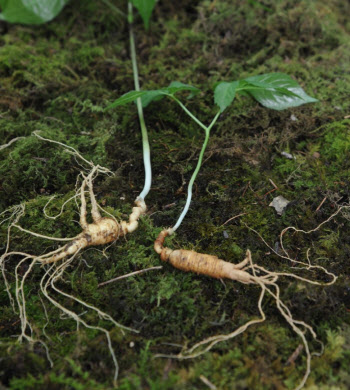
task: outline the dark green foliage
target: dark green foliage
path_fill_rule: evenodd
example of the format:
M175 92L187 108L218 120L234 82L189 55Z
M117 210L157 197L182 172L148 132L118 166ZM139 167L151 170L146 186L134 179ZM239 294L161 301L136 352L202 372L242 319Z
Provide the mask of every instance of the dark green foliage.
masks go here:
M287 270L287 263L275 256L247 226L256 229L272 247L276 249L279 232L290 224L306 230L312 229L331 215L341 203L349 201L349 119L344 118L350 114L349 87L349 4L340 0L311 2L307 1L184 1L177 7L173 1L164 0L155 7L149 32L145 34L141 19L135 26L142 89L152 90L176 80L202 88L198 97L185 102L206 124L213 116L211 87L221 80L243 79L255 74L278 72L294 75L299 84L321 102L281 112L268 110L245 98L236 98L235 107L227 108L213 130L205 162L197 180L191 210L177 234L166 242L169 247L190 249L213 254L233 262L241 261L247 247L252 250L254 261L270 269ZM229 332L258 315L258 288L180 272L163 263L163 269L130 278L99 288L97 284L123 274L161 264L151 245L161 228L172 225L185 201L186 185L194 167L202 140L201 130L172 102L164 98L161 111L154 103L147 108L146 119L150 134L154 180L147 202L150 211L136 232L106 248L90 248L77 257L58 287L106 311L121 323L139 329L139 334L121 333L71 300L54 295L60 302L94 325L100 324L111 330L112 340L120 365L119 387L124 390L145 389L203 389L202 374L219 388L253 389L294 388L304 373L305 359L302 352L292 365L285 364L300 342L280 316L271 299L265 301L267 321L229 342L219 344L210 352L197 359L180 362L152 358L157 353L176 353L180 348L171 344L193 343L211 335ZM64 201L73 195L80 166L61 146L43 142L30 134L38 129L41 135L75 147L86 158L111 169L116 176L96 178L94 186L98 202L119 219L127 217L143 183L141 140L136 110L133 104L103 113L100 108L134 88L129 58L127 23L107 8L103 1L72 1L52 23L33 28L0 23L0 143L5 144L17 137L24 137L0 152L0 212L12 205L26 202L26 213L19 223L26 229L58 237L73 236L81 231L75 201L68 203L62 215L55 220L44 218L42 210L52 195L56 195L45 211L50 215L58 214ZM94 330L77 329L74 321L66 319L37 292L43 269L37 267L27 280L26 289L28 315L35 326L35 335L48 343L55 365L51 369L41 345L18 344L13 336L21 333L17 314L13 312L1 279L0 286L0 382L9 389L111 389L113 371L104 336ZM305 260L306 248L311 248L311 260L340 275L337 283L328 289L285 280L281 283L282 299L291 309L294 317L312 325L325 345L324 355L312 359L312 373L307 385L322 389L350 387L349 367L350 324L349 213L345 212L311 235L286 233L284 241L292 256ZM33 237L13 229L11 248L37 254L57 248L59 244ZM292 202L280 218L268 204L280 194ZM9 281L13 287L16 256L6 263ZM6 222L0 225L0 246L3 251L7 230ZM42 333L47 321L43 308L44 302L49 320L45 330L51 341ZM117 7L125 11L125 2L115 1ZM320 345L312 342L311 351L319 351ZM287 152L296 158L288 159L281 152ZM230 217L245 214L223 225ZM303 275L323 278L322 274Z
M151 16L152 12L157 1L158 0L131 0L131 3L136 7L140 14L144 23L146 29L150 28L149 27L149 23Z
M243 80L231 82L221 82L216 86L214 94L215 103L220 107L222 113L234 100L236 93L250 96L267 108L277 110L284 110L288 108L296 107L306 103L317 102L317 100L307 95L297 82L287 75L282 73L271 73L249 77Z
M1 0L0 3L0 20L4 20L11 23L34 24L41 24L49 21L56 17L67 2L69 0L48 0L44 1L32 0L30 2L25 0Z

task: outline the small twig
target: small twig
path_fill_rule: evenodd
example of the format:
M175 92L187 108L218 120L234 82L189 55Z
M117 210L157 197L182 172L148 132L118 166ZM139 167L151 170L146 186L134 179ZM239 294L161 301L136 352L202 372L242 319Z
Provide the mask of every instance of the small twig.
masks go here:
M318 212L326 200L327 198L327 196L323 198L323 199L317 208L315 212L316 214Z
M278 187L272 180L273 179L269 179L270 183L271 183L277 191Z
M176 205L176 202L174 202L169 204L168 204L164 206L163 205L163 209L167 209L172 207Z
M271 180L273 179L269 179L270 183L272 184L274 188L266 193L265 195L264 193L264 197L265 197L271 193L277 190L278 190L278 186Z
M250 181L249 180L246 186L245 186L243 194L242 195L242 199L244 197L246 192L248 189L250 185Z
M244 215L249 214L247 213L242 213L237 215L233 217L232 217L222 224L221 227L225 225L229 222L235 219Z
M209 389L214 390L218 389L217 388L214 384L210 382L207 378L202 375L200 375L199 378L203 383L209 387Z
M183 345L181 344L176 343L162 342L161 345L171 346L173 347L177 347L182 349L183 347Z
M202 162L202 166L203 165L212 157L214 153L211 151L210 150L209 156Z
M98 287L101 287L105 285L122 279L147 272L153 270L161 269L164 267L160 266L154 266L156 267L152 267L145 269L137 271L124 275L117 277L102 283L98 284Z
M265 197L273 192L274 192L278 189L275 188L271 190L264 194L264 198Z
M77 81L80 81L80 77L79 76L70 66L66 64L65 66L64 64L64 68L68 70L74 77Z
M287 366L295 362L295 361L302 351L304 347L303 344L299 344L297 348L295 350L290 356L285 364Z
M170 359L168 359L168 361L165 366L163 372L162 379L164 380L168 379L169 375L170 370L171 372L172 360Z

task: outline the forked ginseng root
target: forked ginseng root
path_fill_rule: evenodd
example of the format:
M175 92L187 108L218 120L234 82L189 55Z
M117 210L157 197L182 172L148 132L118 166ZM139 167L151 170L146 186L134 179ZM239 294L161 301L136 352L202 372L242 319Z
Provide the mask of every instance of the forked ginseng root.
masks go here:
M119 323L106 313L76 297L63 291L57 286L58 282L64 280L65 273L81 250L89 246L109 244L137 228L139 217L146 212L145 202L141 196L135 200L136 205L133 209L128 221L117 222L114 216L103 210L107 217L102 217L93 190L93 180L99 173L106 174L112 174L108 169L88 161L75 149L60 142L44 138L36 132L32 134L42 140L63 146L67 152L83 162L82 167L86 171L86 164L88 168L87 173L81 172L82 182L73 196L63 203L60 213L53 217L46 214L46 208L53 198L53 196L43 209L46 218L55 219L62 214L64 206L72 200L80 197L81 202L80 209L80 224L83 231L74 238L61 238L51 237L22 228L19 224L21 218L25 213L25 204L12 207L0 214L0 225L6 222L8 223L5 251L0 256L0 269L11 306L19 315L21 323L21 333L18 337L18 341L26 340L31 343L40 343L45 350L49 361L52 367L53 363L50 356L48 346L38 335L27 314L27 297L25 285L35 266L39 264L44 265L45 272L40 281L38 294L43 296L64 315L76 321L77 326L81 325L87 328L102 332L106 337L109 351L115 368L114 384L118 378L119 367L109 331L102 326L91 324L71 308L67 308L58 300L60 296L72 301L95 314L98 320L102 319L110 323L124 334L124 330L139 332ZM29 235L51 241L64 241L69 243L48 253L37 255L10 250L11 234L13 229L18 229ZM15 296L13 296L11 285L7 277L6 263L13 258L18 262L14 269L15 284ZM89 192L91 207L92 224L87 222L87 203L86 196ZM25 272L21 274L21 268L24 264L28 264ZM45 336L45 328L41 331ZM48 267L48 263L54 263Z
M62 259L68 256L72 256L79 251L88 246L103 245L110 243L116 240L120 237L132 232L137 229L139 217L146 212L146 205L143 199L138 199L135 201L136 207L134 207L128 221L117 222L117 220L111 217L102 217L99 211L95 196L93 190L92 179L95 172L94 168L87 177L83 176L83 181L80 192L81 201L80 222L83 232L74 238L56 253L50 257L41 259L43 264L53 263ZM91 214L93 223L87 223L86 214L87 216L86 206L85 189L87 185L91 203Z

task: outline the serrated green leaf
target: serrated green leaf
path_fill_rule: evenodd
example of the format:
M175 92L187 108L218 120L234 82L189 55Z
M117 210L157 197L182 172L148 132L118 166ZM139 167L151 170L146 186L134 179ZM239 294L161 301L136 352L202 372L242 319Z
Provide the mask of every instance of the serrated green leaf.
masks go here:
M232 103L234 99L236 94L236 90L238 87L240 83L239 81L236 81L232 82L222 82L218 84L215 88L214 93L214 102L220 107L220 111L222 112Z
M165 89L153 90L131 91L123 95L116 100L108 106L107 105L106 110L120 106L128 104L135 101L139 98L141 98L142 106L145 107L151 102L156 100L160 100L163 96L167 95L166 87Z
M214 98L215 102L220 108L221 112L225 110L233 101L237 93L244 95L248 94L264 106L271 109L280 110L299 106L306 103L317 102L318 100L307 95L297 82L287 75L282 73L272 73L250 77L239 81L229 82L223 82L217 85L214 92Z
M167 93L165 88L163 89L156 90L152 90L148 91L148 93L143 95L141 98L142 107L147 107L150 103L154 101L158 101L162 99Z
M128 92L117 99L112 103L108 106L107 105L106 110L120 106L128 104L143 96L149 92L151 91L130 91Z
M192 94L196 94L200 91L199 89L190 85L175 81L167 87L156 90L131 91L123 95L107 107L106 110L112 108L130 103L137 100L139 98L141 98L142 106L145 107L153 101L161 100L160 99L165 96L173 96L177 92L185 90L191 91Z
M49 21L56 17L69 0L1 0L0 5L2 12L0 15L0 19L4 20L11 23L32 24L41 24Z
M262 105L271 109L279 110L283 110L288 108L295 107L308 103L317 102L318 100L306 94L299 84L288 75L281 73L269 73L271 74L260 75L247 78L244 80L249 84L243 89Z
M149 21L153 10L157 1L158 0L131 0L132 4L133 4L140 14L143 20L146 29L150 28L149 27Z
M145 107L153 101L158 101L164 97L165 96L172 96L176 93L180 91L190 91L191 93L191 97L195 95L201 91L197 88L187 84L182 83L177 81L172 81L168 87L162 88L158 90L149 91L149 94L145 95L141 97L142 105L144 107Z
M173 94L179 91L185 90L190 91L193 93L191 94L196 94L200 92L200 90L196 87L176 81L174 81L170 83L170 85L166 88L168 92L168 93Z

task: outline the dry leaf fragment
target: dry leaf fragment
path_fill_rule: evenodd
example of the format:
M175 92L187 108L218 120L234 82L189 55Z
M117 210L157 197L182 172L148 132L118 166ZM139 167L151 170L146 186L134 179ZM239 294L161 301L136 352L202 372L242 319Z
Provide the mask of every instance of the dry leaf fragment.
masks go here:
M282 196L276 196L269 205L270 207L274 207L278 215L282 215L284 210L286 207L290 202Z

